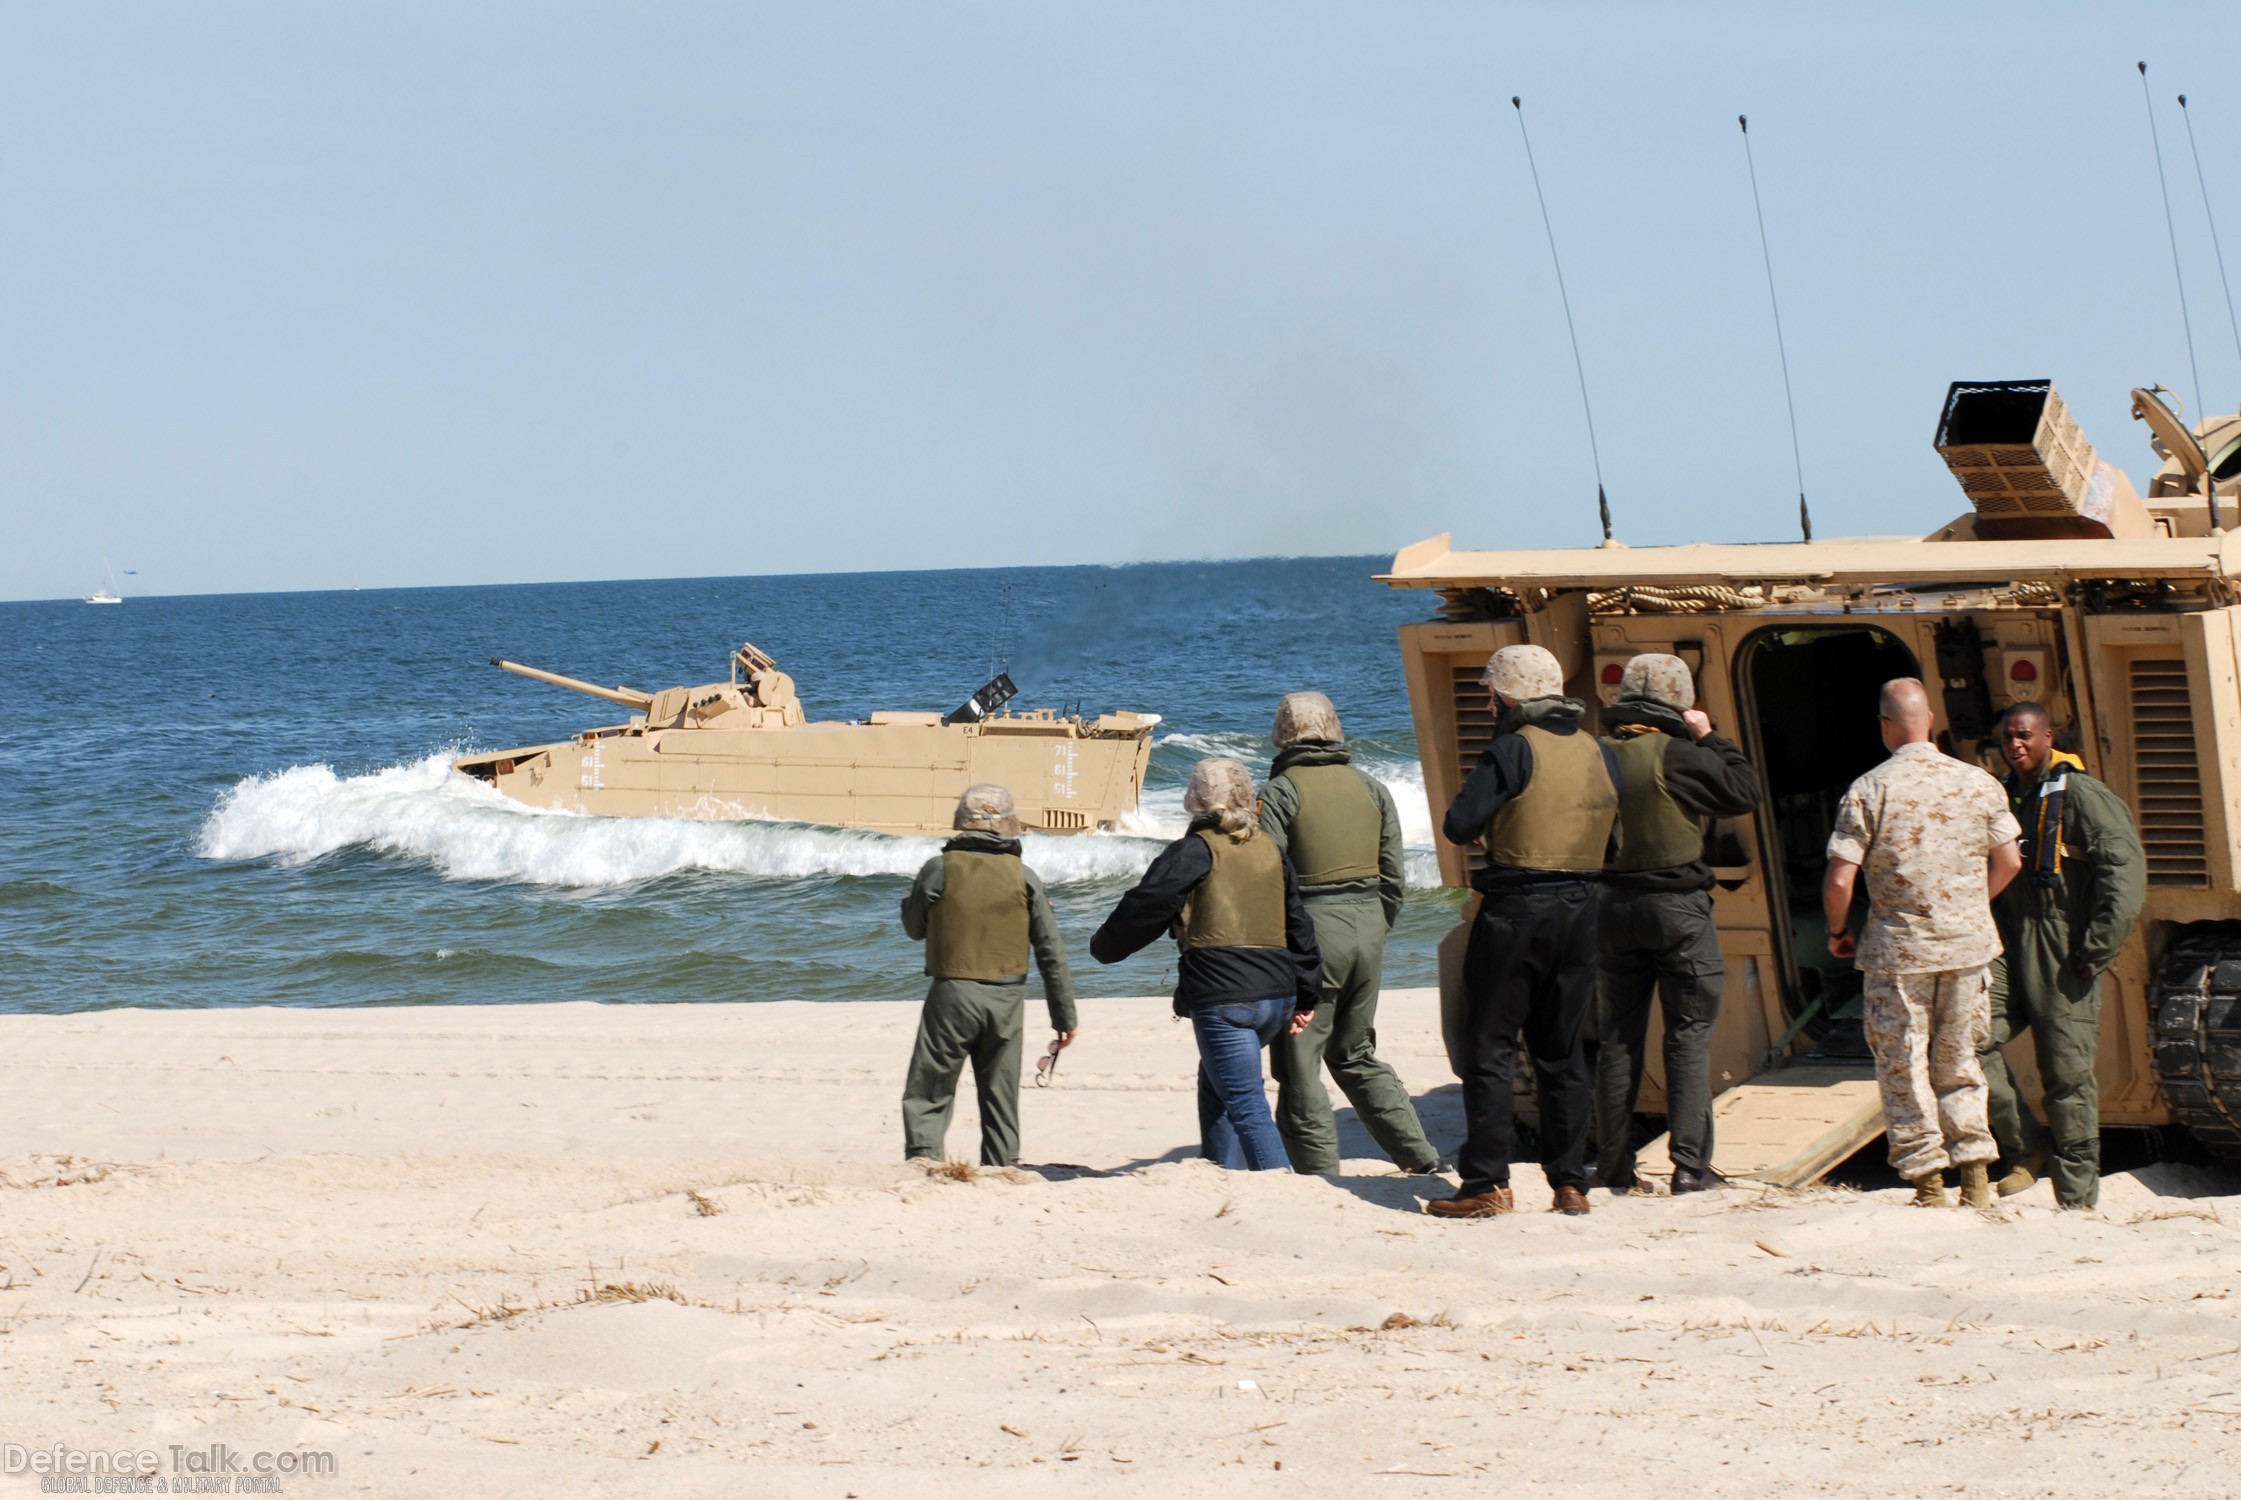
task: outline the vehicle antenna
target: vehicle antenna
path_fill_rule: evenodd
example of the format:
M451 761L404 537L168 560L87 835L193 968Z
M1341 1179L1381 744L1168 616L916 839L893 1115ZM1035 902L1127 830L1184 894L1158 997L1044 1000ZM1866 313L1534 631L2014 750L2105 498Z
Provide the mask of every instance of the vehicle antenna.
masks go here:
M1001 641L1010 635L1012 628L1012 590L1010 581L1006 580L1000 587L1001 604L995 620L991 622L989 641L989 675L991 681L1003 668L1000 663L1002 658Z
M2147 83L2147 64L2141 60L2137 65L2143 92L2143 102L2147 112L2173 261L2184 332L2189 356L2196 413L2202 412L2199 376L2186 301L2178 248L2157 130Z
M1795 413L1794 401L1770 253L1748 132L1747 116L1738 114L1738 124L1742 135L1767 281L1787 404L1794 463L1798 486L1799 518L1803 540L1810 543L1813 537L1802 471L1802 454Z
M1512 100L1550 249L1579 382L1593 466L1597 483L1597 496L1602 533L1605 541L1613 540L1612 522L1602 475L1584 368L1550 219L1524 121L1520 96L1513 95Z
M2222 289L2236 346L2237 354L2241 354L2241 319L2236 318L2230 279L2223 264L2222 250L2216 230L2214 217L2187 106L2186 96L2182 93L2176 97L2186 126L2188 140L2209 226Z

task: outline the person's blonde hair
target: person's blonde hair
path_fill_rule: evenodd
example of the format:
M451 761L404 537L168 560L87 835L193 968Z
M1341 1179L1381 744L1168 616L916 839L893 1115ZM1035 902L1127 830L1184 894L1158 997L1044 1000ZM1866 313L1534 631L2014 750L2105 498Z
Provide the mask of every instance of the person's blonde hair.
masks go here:
M1185 812L1194 820L1205 817L1215 818L1219 830L1233 842L1243 843L1258 833L1258 802L1251 774L1242 762L1231 758L1217 757L1201 760L1194 766L1184 798Z

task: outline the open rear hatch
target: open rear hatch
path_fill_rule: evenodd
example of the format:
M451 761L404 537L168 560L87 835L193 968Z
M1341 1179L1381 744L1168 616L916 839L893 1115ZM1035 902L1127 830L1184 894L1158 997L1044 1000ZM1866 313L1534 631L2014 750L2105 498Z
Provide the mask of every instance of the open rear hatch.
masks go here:
M1757 1075L1725 1092L1714 1101L1714 1169L1724 1176L1792 1189L1809 1185L1884 1133L1884 1122L1872 1063L1801 1060ZM1667 1176L1672 1172L1668 1136L1661 1135L1640 1150L1637 1169L1642 1175Z

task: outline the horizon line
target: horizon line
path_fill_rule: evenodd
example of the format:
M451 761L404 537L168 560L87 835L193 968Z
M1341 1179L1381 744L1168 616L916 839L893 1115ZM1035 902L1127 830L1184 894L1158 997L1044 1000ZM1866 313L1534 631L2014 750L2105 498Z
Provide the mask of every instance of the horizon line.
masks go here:
M934 575L973 572L1088 570L1116 571L1129 568L1243 564L1256 562L1339 561L1393 556L1391 551L1361 553L1309 554L1263 553L1232 557L1192 557L1115 562L1031 563L985 566L867 568L766 573L623 577L467 583L354 585L311 589L257 589L125 594L126 601L317 596L344 593L426 592L471 589L570 587L632 583L695 583L783 579ZM85 595L0 598L0 606L86 603Z

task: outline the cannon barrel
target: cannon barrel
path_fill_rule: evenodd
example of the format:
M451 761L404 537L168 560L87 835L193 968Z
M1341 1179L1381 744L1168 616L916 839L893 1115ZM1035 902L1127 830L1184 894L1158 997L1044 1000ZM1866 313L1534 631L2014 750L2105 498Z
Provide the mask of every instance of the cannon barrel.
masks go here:
M651 696L625 687L608 688L500 658L491 658L491 664L509 672L539 681L567 688L643 712L649 709L653 700Z

